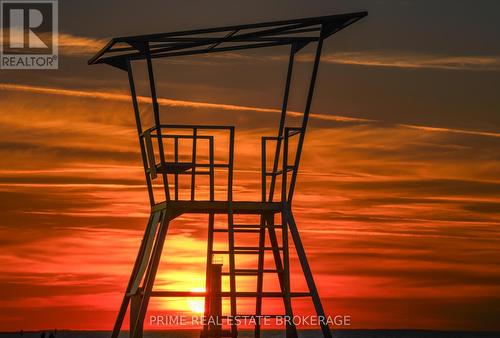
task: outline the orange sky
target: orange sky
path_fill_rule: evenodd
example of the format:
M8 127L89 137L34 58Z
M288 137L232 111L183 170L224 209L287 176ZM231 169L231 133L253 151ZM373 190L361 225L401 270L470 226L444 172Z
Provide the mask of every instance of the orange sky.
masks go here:
M500 329L500 229L500 133L498 100L500 52L484 50L479 55L451 48L460 44L441 31L424 43L420 25L392 21L412 38L402 39L392 25L384 26L384 13L406 10L408 5L389 6L379 2L372 20L339 34L338 44L326 44L294 199L294 213L327 314L351 315L354 328ZM125 74L105 66L86 66L85 60L103 43L103 37L117 35L116 30L139 33L151 20L142 20L139 28L96 23L103 31L99 37L91 27L69 22L77 4L63 8L60 69L56 71L0 71L0 331L53 328L86 329L111 329L150 212ZM268 53L230 54L156 62L161 109L165 122L236 125L235 199L259 198L260 136L274 134L283 86L286 50L280 49ZM198 290L204 286L206 221L197 216L185 215L172 222L155 288ZM311 48L298 60L290 109L296 113L303 108L303 80L307 79ZM153 300L148 314L191 314L200 304L192 300ZM311 16L337 11L337 6L322 4L317 10L296 5L273 18ZM292 288L305 290L297 261L292 256ZM480 35L471 30L460 42L476 51ZM234 23L206 10L207 26ZM144 71L137 69L139 95L147 95ZM169 14L171 29L192 28L188 23L174 21L178 15ZM313 313L310 302L297 302L298 313ZM269 18L250 13L241 22L262 21ZM356 1L370 11L373 2ZM407 49L410 39L420 50ZM141 100L143 110L150 109L146 99ZM86 18L85 9L80 9L78 17ZM156 31L160 28L152 23L147 28ZM440 41L451 41L442 50ZM456 13L456 25L464 23ZM270 313L278 306L270 303ZM353 47L365 44L366 50Z
M494 151L499 145L498 135L472 135L458 132L434 131L366 122L335 122L335 128L315 127L322 119L314 119L305 146L304 160L295 200L296 216L321 295L329 313L352 315L354 327L493 328L496 314L491 306L500 291L498 270L492 268L498 263L498 164ZM1 329L6 330L52 327L83 329L110 329L148 214L148 205L128 103L103 97L95 98L12 88L2 93L9 96L2 113L2 163L0 192L2 196L2 270ZM190 290L203 287L205 224L203 219L186 215L173 222L157 284L157 288ZM260 135L269 134L271 129L241 129L236 133L236 197L258 187L258 144ZM180 300L171 302L153 301L150 313L180 313L192 309L193 305ZM277 114L229 110L220 114L246 119L259 119L261 114ZM293 259L293 284L299 291L304 284ZM194 119L207 108L201 107L186 119ZM311 311L310 304L298 305L305 314ZM161 106L166 112L176 108Z

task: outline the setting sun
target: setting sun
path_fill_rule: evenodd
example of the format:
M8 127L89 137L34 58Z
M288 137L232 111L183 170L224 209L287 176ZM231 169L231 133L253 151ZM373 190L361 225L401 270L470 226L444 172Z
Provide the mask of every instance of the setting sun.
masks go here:
M204 299L202 298L189 298L191 299L187 299L187 306L191 312L200 314L204 313ZM205 292L205 288L192 288L191 291L194 292Z

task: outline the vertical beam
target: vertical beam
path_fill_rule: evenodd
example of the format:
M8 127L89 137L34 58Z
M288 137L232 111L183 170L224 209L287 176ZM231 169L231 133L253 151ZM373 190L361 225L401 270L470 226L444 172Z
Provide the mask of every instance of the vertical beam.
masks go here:
M209 311L209 296L208 292L210 289L210 283L211 279L210 274L211 270L210 267L213 260L213 256L214 226L214 219L215 215L212 213L209 214L208 225L207 245L206 264L206 283L205 290L206 292L204 308L205 306L205 315L208 315ZM206 326L204 326L205 331Z
M119 333L127 310L130 298L129 294L132 288L138 272L139 267L143 259L147 240L150 230L155 217L153 212L150 217L137 255L131 275L123 298L115 323L112 334L111 338L118 338Z
M214 155L214 138L213 136L209 138L209 158L210 172L209 176L210 192L210 201L214 201L215 197L215 171L214 160L215 162Z
M284 294L283 296L287 304L290 304L289 308L285 314L291 318L293 317L291 302L290 277L289 258L288 227L287 220L285 211L287 207L286 197L287 193L288 163L288 155L289 129L285 128L283 136L284 141L283 148L283 156L282 171L281 202L282 206L281 213L282 235L283 259L283 285L282 289ZM297 333L289 326L286 327L286 334L287 338L292 337L296 337Z
M263 275L265 252L264 248L265 246L265 231L266 223L265 216L261 214L260 218L259 245L258 253L257 282L257 286L256 290L257 294L256 301L256 308L255 312L256 314L256 318L261 318L259 317L262 313L262 302L263 280ZM258 319L255 326L254 337L256 338L260 338L260 322Z
M215 264L211 262L210 265L211 272L210 273L210 278L209 301L210 301L209 308L209 312L208 319L209 317L208 332L210 338L218 338L222 337L222 298L221 294L222 290L222 264Z
M142 302L143 295L142 293L142 289L140 289L139 292L131 296L130 313L130 328L129 335L130 333L130 338L132 338L132 333L136 322L138 317L141 302ZM138 333L142 338L143 332L143 322L141 322L139 327L137 328L139 332Z
M165 157L163 143L161 128L161 124L160 115L155 83L153 68L152 63L151 56L148 43L145 45L147 66L149 78L150 89L153 108L154 117L154 121L158 137L158 148L160 160L162 167L166 166L165 165ZM170 199L170 193L168 183L167 173L163 169L162 175L164 187L165 197L168 202Z
M235 245L234 230L233 215L232 210L229 210L228 217L228 242L229 254L230 290L231 294L230 299L230 310L232 319L231 332L232 337L237 338L237 328L235 318L237 314L236 284L235 263Z
M148 236L144 238L145 243L143 251L143 255L142 260L139 265L137 271L135 279L129 292L131 294L137 293L142 280L143 280L144 274L150 260L151 255L154 242L157 234L158 224L159 224L162 212L158 211L153 214L153 217Z
M296 152L294 164L294 168L291 179L287 202L291 204L292 200L297 176L301 155L305 134L309 117L310 110L314 93L315 85L316 80L319 67L320 60L323 42L323 29L322 27L321 35L317 45L315 57L309 87L306 103L304 111L303 119Z
M179 186L179 180L177 170L174 175L174 199L177 200L179 199L179 189L178 184ZM180 138L176 137L174 139L174 162L177 164L179 161L179 139Z
M144 283L144 291L141 303L138 308L137 317L131 336L133 338L142 338L142 336L139 329L143 323L146 313L153 286L161 256L169 225L170 215L166 211L162 217L161 222L153 249L150 261Z
M262 155L261 164L261 186L262 202L266 202L266 198L267 176L267 145L266 138L262 136L261 143L261 157ZM274 174L273 177L274 179Z
M195 184L196 174L196 170L197 144L197 129L195 126L193 129L193 136L192 143L193 141L192 147L193 145L192 154L192 163L191 184L191 192L190 196L192 202L195 200L195 192L196 186L195 188L196 182Z
M285 314L291 318L293 317L291 302L291 298L290 293L291 293L290 278L289 255L288 232L288 228L286 220L282 212L281 218L282 216L282 222L283 226L282 231L282 236L283 258L283 286L284 298L286 299L286 303L290 305L288 311L291 311ZM296 337L296 331L294 336L294 333L292 329L288 325L286 329L286 334L287 338L290 337Z
M281 145L281 141L283 133L285 127L287 107L293 71L294 58L296 51L296 46L292 43L290 51L287 75L281 113L279 128L277 136L277 141L274 160L272 173L276 172L278 167L279 161L279 157ZM276 176L273 174L271 178L269 193L269 201L273 200L275 186L276 180Z
M155 159L154 150L151 138L151 130L146 130L143 134L146 150L148 162L149 162L149 170L150 178L154 180L157 176L156 160Z
M229 164L228 173L228 201L230 206L230 210L232 211L232 207L233 193L232 189L233 187L233 176L234 154L234 137L235 131L233 126L230 127L229 146L229 151L228 166Z
M220 271L221 267L217 272L219 272L219 276L213 276L214 271L213 264L213 253L214 231L214 220L215 215L210 212L208 222L207 252L206 267L206 277L204 313L205 317L204 320L202 333L201 337L210 337L209 333L211 324L210 323L210 316L213 315L214 309L214 300L213 296L214 284L214 278L218 278L220 284L221 280ZM219 287L219 293L221 290ZM220 293L218 296L220 297Z
M279 250L279 246L275 229L274 215L270 215L267 220L269 236L275 262L276 268L278 272L278 278L281 292L283 296L284 307L286 315L293 316L292 306L290 297L287 298L285 294L285 284L283 271L284 271L283 263L281 257ZM297 338L297 331L295 326L292 321L292 323L289 327L288 325L286 329L287 338L290 337Z
M325 318L325 314L313 277L306 255L293 215L290 209L286 209L285 212L286 218L288 222L290 230L298 256L312 299L318 317L322 317ZM324 338L332 338L331 332L327 324L323 321L319 324L321 324L321 328Z
M126 63L130 90L136 124L137 131L139 139L139 143L141 151L141 155L143 163L148 193L151 206L155 204L154 195L150 176L148 172L148 165L146 152L145 147L144 140L142 136L142 127L140 114L138 102L136 92L133 74L131 64L129 59Z
M228 171L228 202L229 206L228 219L229 264L230 280L230 290L231 294L230 301L231 314L232 318L231 333L232 337L237 338L237 328L235 320L234 320L237 314L236 287L235 264L235 256L234 249L235 245L234 234L234 228L232 204L233 198L233 191L232 193L233 184L234 151L234 127L230 127L229 146L229 157L228 162L229 166Z
M284 140L283 151L282 173L281 192L281 197L282 211L283 209L284 211L287 206L287 189L288 167L288 156L289 134L289 129L287 128L286 127L283 136ZM282 223L283 227L283 228L287 225L284 223ZM283 216L282 219L283 221Z

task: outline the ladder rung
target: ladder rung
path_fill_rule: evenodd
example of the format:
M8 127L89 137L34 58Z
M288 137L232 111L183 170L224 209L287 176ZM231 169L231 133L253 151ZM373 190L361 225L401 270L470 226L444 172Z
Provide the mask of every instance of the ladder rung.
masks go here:
M234 247L235 250L257 250L257 251L261 248L257 247L249 247L244 246L240 247ZM262 249L267 250L275 250L275 248L271 247L265 247ZM278 250L283 250L283 247L277 247Z
M251 298L259 296L265 298L280 298L284 296L284 293L280 291L269 292L269 291L260 292L250 291L249 292L243 291L232 292L228 291L224 291L220 293L222 297L229 297L234 296L244 298ZM289 297L309 297L312 295L308 292L291 292Z
M259 248L257 247L235 247L234 254L259 254ZM229 250L214 250L213 249L212 254L217 255L231 254ZM273 248L271 247L265 247L264 250L273 250ZM278 250L283 250L283 248L278 246Z
M261 231L257 229L234 229L233 231L236 233L258 233ZM229 232L229 229L215 229L212 231L217 232Z
M235 275L247 276L250 275L250 276L259 274L259 270L257 269L235 269L234 272ZM264 269L260 271L263 273L275 273L282 272L282 270L272 269ZM232 274L229 272L222 272L222 275L225 276L229 276Z
M213 254L215 255L220 254L227 254L230 252L226 250L213 250L212 253Z
M257 250L244 250L238 251L240 250L235 250L234 253L236 255L240 254L243 255L255 255L259 254L259 251ZM213 251L212 253L216 255L229 254L229 251L225 250L219 250L217 251Z
M260 229L261 227L261 225L245 224L234 224L233 227L235 228L254 229ZM271 228L282 229L282 226L278 224L273 225L275 226L265 225L263 226L266 228Z

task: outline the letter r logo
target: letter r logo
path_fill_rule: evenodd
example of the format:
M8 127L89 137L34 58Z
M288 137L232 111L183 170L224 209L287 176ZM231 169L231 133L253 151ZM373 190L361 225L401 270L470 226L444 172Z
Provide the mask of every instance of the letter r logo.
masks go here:
M53 54L53 42L55 20L54 15L54 8L55 4L52 0L26 1L22 1L2 0L2 7L3 54Z

